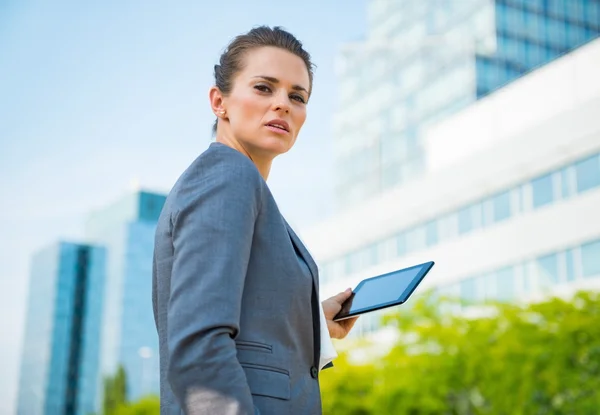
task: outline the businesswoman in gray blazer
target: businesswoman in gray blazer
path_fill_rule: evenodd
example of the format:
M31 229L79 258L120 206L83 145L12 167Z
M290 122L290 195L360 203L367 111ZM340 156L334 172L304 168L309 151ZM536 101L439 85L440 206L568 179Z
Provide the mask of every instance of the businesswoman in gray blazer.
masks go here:
M306 118L306 107L311 94L313 73L309 55L295 37L280 28L258 27L232 41L215 67L215 85L209 92L211 107L217 118L214 128L216 141L191 164L175 184L167 199L156 230L153 270L153 305L160 346L161 415L197 414L224 415L321 414L319 385L320 335L320 313L324 312L329 335L334 338L344 338L356 320L333 322L332 317L340 310L342 302L352 293L348 290L320 303L317 267L306 248L282 216L266 183L273 159L291 149Z

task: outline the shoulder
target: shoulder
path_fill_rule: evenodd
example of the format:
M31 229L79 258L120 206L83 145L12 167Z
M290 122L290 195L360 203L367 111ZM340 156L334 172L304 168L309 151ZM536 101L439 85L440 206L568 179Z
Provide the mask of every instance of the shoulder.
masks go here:
M212 143L209 148L197 157L183 173L173 188L171 194L175 206L181 208L193 200L209 198L216 195L260 203L263 193L264 181L254 163L247 157L238 151L220 143Z
M220 143L214 142L210 146L197 160L199 166L203 169L204 173L214 173L225 180L234 179L248 185L262 185L263 180L258 170L255 165L249 158L238 151L226 145Z

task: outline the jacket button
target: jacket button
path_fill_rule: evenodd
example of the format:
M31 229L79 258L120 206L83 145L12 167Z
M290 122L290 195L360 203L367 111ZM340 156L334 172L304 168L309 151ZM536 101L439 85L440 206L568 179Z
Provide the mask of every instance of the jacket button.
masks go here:
M317 379L318 377L318 369L314 366L313 365L310 369L310 373L312 378Z

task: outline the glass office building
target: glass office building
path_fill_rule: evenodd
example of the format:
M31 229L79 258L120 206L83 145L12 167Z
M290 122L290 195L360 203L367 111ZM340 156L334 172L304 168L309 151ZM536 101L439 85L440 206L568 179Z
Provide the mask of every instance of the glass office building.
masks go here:
M422 143L427 167L420 177L363 201L302 233L320 267L322 296L326 297L365 278L434 259L436 265L419 289L433 288L438 292L476 302L488 300L513 301L533 301L551 295L567 295L577 290L600 290L600 219L600 78L597 73L600 56L599 37L508 84L429 127L424 133ZM359 319L354 336L378 331L380 322L376 313Z
M41 251L34 256L32 263L26 322L19 381L17 415L86 415L95 411L99 379L98 345L100 340L102 297L105 272L105 249L98 247L62 242Z
M128 395L131 400L146 394L159 392L158 340L152 309L152 263L153 247L156 224L166 198L164 195L141 191L129 195L116 203L91 215L86 228L87 238L106 247L107 251L106 278L102 339L100 354L103 375L113 375L120 364L124 366L128 378Z
M600 32L600 2L593 0L408 0L402 1L370 0L368 4L368 31L366 40L347 44L342 48L337 65L340 82L339 102L334 124L335 180L335 198L338 209L344 209L374 195L399 185L421 175L425 169L422 137L427 128L490 93L597 37Z
M368 242L338 258L322 263L321 274L322 283L326 284L347 275L352 275L397 258L409 257L413 254L432 249L436 247L528 216L542 210L600 189L600 152L595 152L546 171L540 174L496 191L492 194L486 194L438 215L397 230L390 236L374 243ZM516 297L515 286L512 282L515 268L521 268L520 274L533 274L530 270L537 267L544 270L544 277L538 282L543 285L576 280L576 268L583 278L600 275L600 238L564 250L549 252L526 261L491 270L480 276L469 276L459 284L447 286L447 292L460 293L464 298L481 300L493 298L498 289L498 299ZM566 256L560 260L567 264L564 272L559 270L558 256ZM534 283L525 282L526 287L535 287ZM572 265L579 262L578 266Z

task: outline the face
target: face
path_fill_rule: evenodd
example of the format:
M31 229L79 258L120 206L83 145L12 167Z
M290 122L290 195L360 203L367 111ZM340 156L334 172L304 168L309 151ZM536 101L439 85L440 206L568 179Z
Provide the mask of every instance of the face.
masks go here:
M294 144L306 118L306 107L309 97L309 74L304 61L299 57L283 49L272 47L263 47L251 50L246 54L243 69L236 75L231 93L227 96L220 96L222 109L226 111L223 133L231 136L252 155L271 158L288 151ZM213 108L216 103L213 98Z

